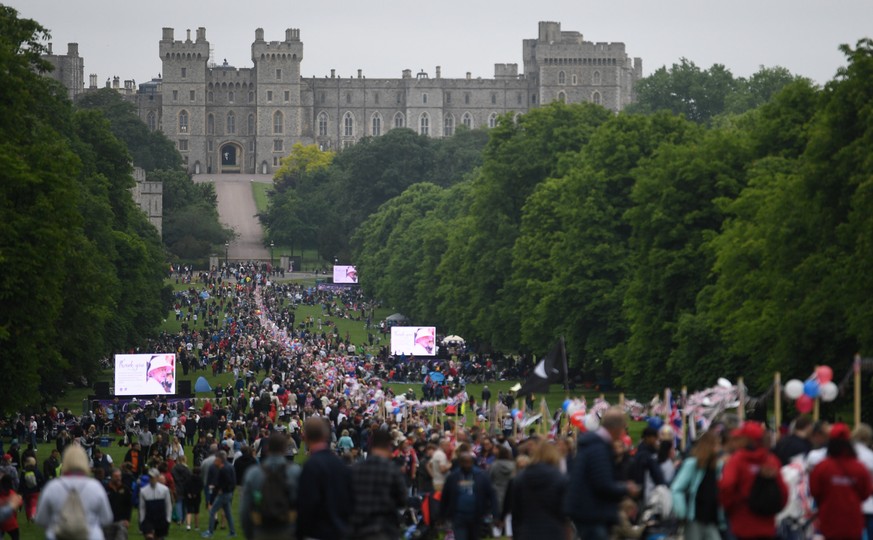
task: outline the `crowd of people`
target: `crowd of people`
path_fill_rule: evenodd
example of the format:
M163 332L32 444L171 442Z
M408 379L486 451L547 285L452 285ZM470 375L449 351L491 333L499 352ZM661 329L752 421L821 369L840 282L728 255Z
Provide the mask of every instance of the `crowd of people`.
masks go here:
M155 540L193 529L205 538L220 534L261 539L383 539L444 537L462 540L488 537L626 539L675 536L696 539L808 538L815 534L834 539L860 538L873 531L871 429L863 424L855 428L798 417L784 435L725 414L694 442L686 455L678 450L676 431L671 426L647 427L635 445L629 437L627 413L617 407L603 411L598 425L577 436L565 425L524 432L511 414L513 395L492 397L486 386L478 397L466 394L462 363L392 358L377 342L354 344L330 322L337 317L366 318L372 307L354 291L334 296L274 282L255 265L240 265L220 275L202 275L201 286L178 296L177 316L186 323L179 334L163 336L150 346L156 352L174 352L183 369L231 374L232 383L217 386L209 399L109 402L79 417L56 409L15 419L13 440L0 465L0 530L17 539L19 517L44 527L46 538L126 538L132 534ZM395 394L387 383L400 368L421 373L421 390ZM115 432L126 451L119 464L99 444L103 432ZM324 319L296 320L296 304L322 305ZM446 407L472 409L471 417L444 414Z

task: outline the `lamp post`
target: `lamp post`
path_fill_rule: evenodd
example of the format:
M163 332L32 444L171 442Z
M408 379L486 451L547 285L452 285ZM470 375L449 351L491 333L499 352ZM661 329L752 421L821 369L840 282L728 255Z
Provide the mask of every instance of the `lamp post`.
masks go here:
M270 243L270 259L271 273L273 270L273 255L274 243L272 240Z
M228 255L229 245L229 241L226 241L225 244L225 269L228 265Z

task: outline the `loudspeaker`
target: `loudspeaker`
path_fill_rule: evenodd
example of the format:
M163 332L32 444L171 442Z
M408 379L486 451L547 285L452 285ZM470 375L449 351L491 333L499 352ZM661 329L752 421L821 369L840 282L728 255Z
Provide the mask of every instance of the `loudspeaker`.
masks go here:
M182 396L188 396L192 394L192 384L190 380L178 380L177 383L177 395Z
M110 397L109 387L110 388L109 382L96 382L94 385L94 390L97 397Z

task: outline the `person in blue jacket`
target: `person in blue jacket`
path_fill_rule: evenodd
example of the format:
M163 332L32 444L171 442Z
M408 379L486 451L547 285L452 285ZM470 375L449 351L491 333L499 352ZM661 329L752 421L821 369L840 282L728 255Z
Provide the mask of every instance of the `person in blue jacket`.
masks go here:
M482 535L483 523L489 523L494 516L498 516L497 498L487 473L473 465L474 459L472 453L466 451L459 454L458 461L459 467L447 477L442 493L442 497L440 505L441 517L450 523L456 540L478 540Z
M682 465L671 486L673 503L673 511L676 518L686 521L685 536L686 540L720 540L722 536L721 531L727 529L724 514L718 502L718 479L720 478L722 465L719 458L720 442L718 434L709 430L695 443L690 456Z
M618 522L618 505L626 496L635 497L639 495L640 487L632 481L623 482L616 478L613 462L613 443L623 436L627 427L627 416L621 408L613 407L605 411L599 429L582 434L579 438L577 446L578 450L569 475L569 483L564 501L564 512L575 524L578 536L584 540L607 540L610 527Z

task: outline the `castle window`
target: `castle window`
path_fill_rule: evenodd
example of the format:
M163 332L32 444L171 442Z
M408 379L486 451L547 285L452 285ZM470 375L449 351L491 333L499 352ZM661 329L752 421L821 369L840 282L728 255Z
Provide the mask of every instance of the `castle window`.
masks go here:
M403 128L405 125L405 119L403 114L399 112L395 114L394 119L394 127L397 128Z
M281 80L282 76L282 70L280 69L276 69L276 80Z
M235 92L231 91L229 92L228 93L228 102L233 103L234 101L234 93Z
M444 117L444 130L443 134L447 137L451 137L454 133L454 119L453 115L449 114Z
M207 143L208 151L211 152L214 150L214 146L213 141L212 139L209 139Z
M346 96L346 103L349 104L352 102L352 98L351 93L347 93Z
M319 98L319 102L321 103L325 103L326 99L326 96L324 92L321 92Z
M491 103L493 104L497 104L497 93L492 93L491 96Z
M381 130L382 118L378 113L373 115L371 125L371 132L372 136L376 136L377 137L381 135Z
M190 90L189 93L189 98L191 102L195 101L195 92L194 90Z
M227 114L226 123L226 134L235 134L235 116L232 110Z
M321 112L318 117L318 137L326 137L328 130L328 118L327 113Z
M422 96L422 103L427 105L428 95L427 93L423 93Z
M181 110L178 117L179 123L179 133L188 133L188 114L186 110Z
M445 103L447 104L451 104L452 100L451 92L445 92Z
M374 93L374 102L375 104L379 104L380 102L380 98L379 93Z
M420 120L420 126L419 133L422 135L429 135L429 115L426 113L422 113Z
M255 133L255 118L253 114L249 114L247 120L247 134L250 135L254 135Z
M464 96L464 100L465 104L470 104L471 96L469 92L465 92Z
M181 78L186 78L187 76L187 68L183 67L181 69Z
M274 156L273 159L273 165L274 167L278 167L280 164L280 159L278 156Z
M350 112L346 112L343 118L343 125L344 129L343 133L345 137L350 137L354 136L354 118Z
M601 105L602 100L601 95L599 92L594 92L592 95L592 103L599 105Z
M271 91L267 91L266 95L267 97L267 102L272 102L273 96L273 92Z
M473 120L472 116L469 112L465 112L462 118L462 122L466 128L471 129L473 128Z
M181 151L187 151L188 149L188 140L186 139L179 139L178 143L180 152Z
M600 85L601 83L601 75L599 71L595 71L593 74L593 84L596 85Z
M489 117L488 122L489 128L493 128L496 127L497 123L497 115L496 113L492 113Z
M522 105L523 101L523 96L521 92L517 93L517 103L518 105Z
M282 111L276 111L273 116L273 134L279 134L283 133L283 126L284 120Z
M560 71L558 74L558 85L562 85L566 84L566 75L564 71Z
M249 93L248 91L248 102L250 103L254 102L254 92L250 91Z
M566 98L566 94L563 92L559 92L557 96L557 101L561 102L562 103L566 103L567 99Z
M570 83L574 86L577 85L578 81L577 75L573 73L572 78L572 83Z
M531 97L531 102L532 104L536 104L536 94L532 94Z
M214 116L213 114L209 114L207 118L207 134L211 135L214 134L214 128L215 130L214 121Z
M396 102L397 104L401 104L402 102L402 93L400 92L398 92L396 96Z
M284 100L286 103L290 101L290 91L284 91Z
M273 151L276 152L283 152L284 150L284 141L281 139L275 139L274 142Z
M155 111L150 111L147 115L147 125L149 130L151 131L155 131L156 129L156 116L154 112Z
M172 91L173 101L177 101L178 99L178 91L176 90L174 90Z
M207 98L208 102L213 102L214 100L214 95L213 91L209 91L207 95Z

